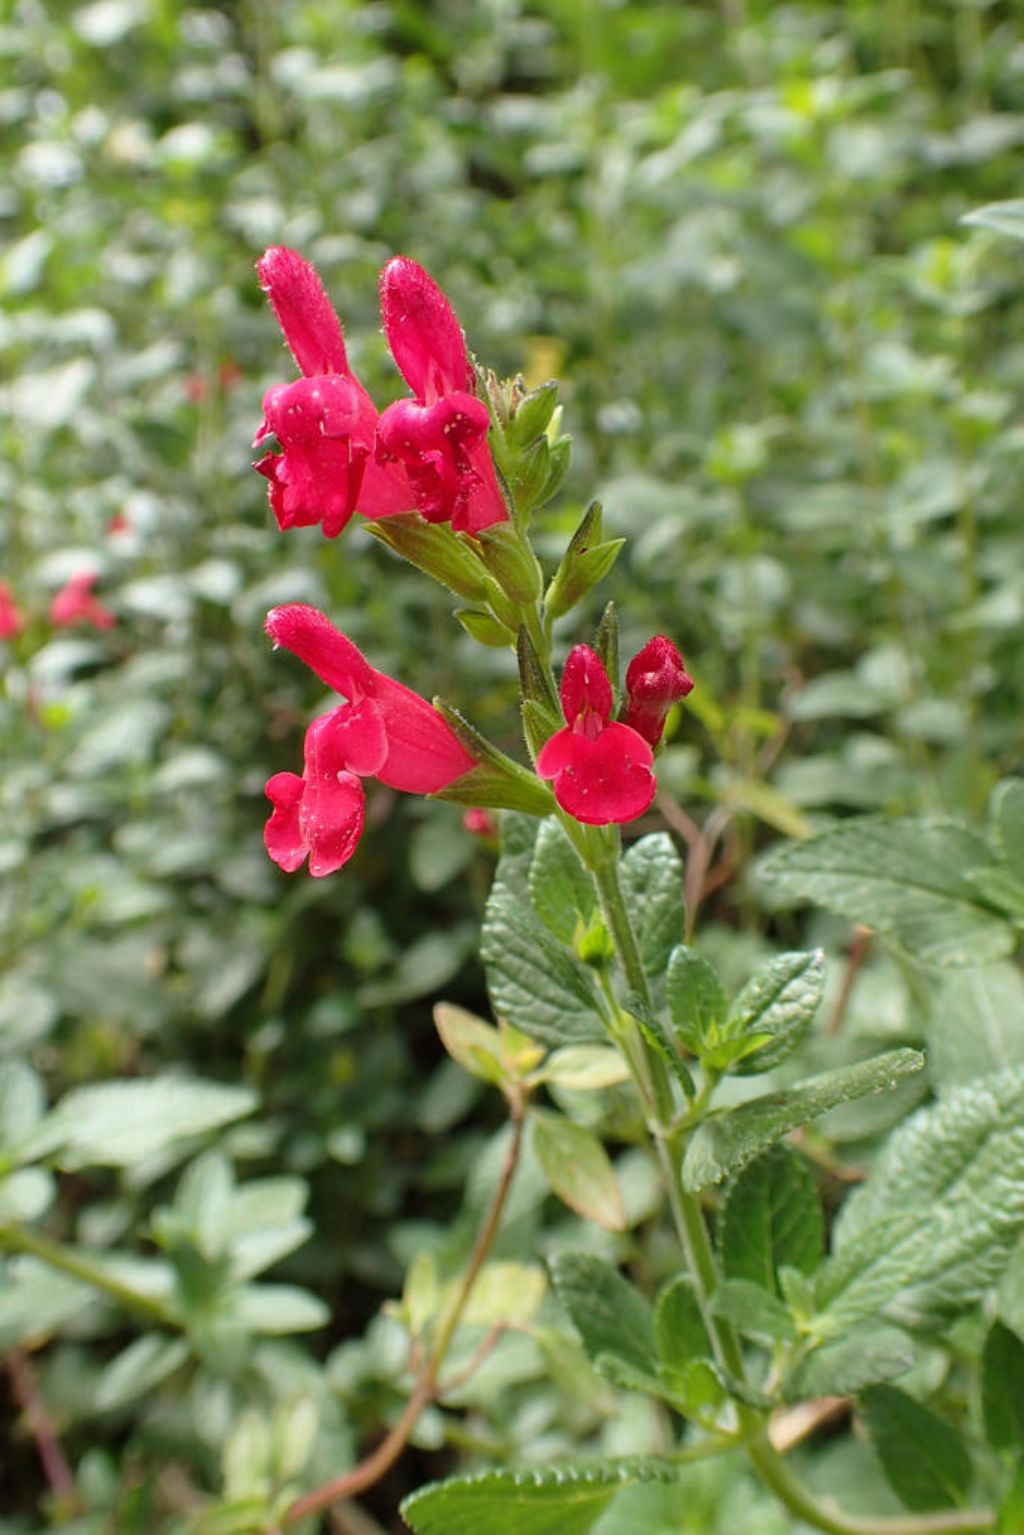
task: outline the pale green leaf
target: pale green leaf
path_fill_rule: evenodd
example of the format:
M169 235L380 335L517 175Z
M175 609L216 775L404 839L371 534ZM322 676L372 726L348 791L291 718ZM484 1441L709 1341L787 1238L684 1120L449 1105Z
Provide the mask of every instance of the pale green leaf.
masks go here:
M109 1082L72 1089L37 1127L32 1139L34 1148L57 1153L62 1166L72 1170L93 1165L129 1167L148 1157L180 1149L183 1155L193 1137L207 1134L254 1111L257 1100L250 1090L200 1080L168 1077L145 1081Z
M933 988L927 1032L929 1074L938 1094L954 1091L970 1079L1024 1066L1024 980L1015 965L1002 963L942 975Z
M232 1296L232 1314L246 1327L255 1333L271 1335L281 1335L318 1329L330 1321L330 1310L318 1297L299 1287L285 1284L242 1285Z
M961 222L968 225L990 229L1017 240L1024 240L1024 199L1010 199L984 205L962 216Z
M788 1341L797 1338L796 1329L786 1307L775 1295L746 1279L727 1279L719 1285L713 1298L714 1314L725 1319L742 1332L778 1340Z
M154 1333L138 1338L117 1355L102 1371L96 1386L96 1405L102 1411L118 1410L151 1391L183 1364L190 1354L187 1340Z
M783 1379L783 1397L792 1402L820 1396L850 1396L870 1385L886 1382L908 1372L915 1364L914 1347L908 1335L896 1327L871 1321L865 1321L851 1327L846 1334L816 1348L802 1359Z
M607 1230L622 1231L626 1225L626 1215L621 1193L614 1170L601 1142L590 1130L554 1113L538 1110L532 1113L533 1145L538 1161L553 1190L572 1210Z

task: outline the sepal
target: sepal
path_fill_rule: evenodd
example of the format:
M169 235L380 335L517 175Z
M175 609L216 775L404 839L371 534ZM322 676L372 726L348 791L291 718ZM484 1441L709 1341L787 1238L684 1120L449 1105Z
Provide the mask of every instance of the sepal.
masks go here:
M474 767L434 796L457 803L478 807L517 810L533 816L546 817L555 811L553 795L536 776L490 743L457 711L440 699L434 699L434 706L463 746L476 760Z
M486 573L472 547L463 541L446 524L430 524L418 511L367 522L366 529L371 535L410 563L447 587L457 595L470 601L479 602L486 599Z
M480 550L480 558L511 601L519 604L535 602L541 593L543 579L541 569L533 552L526 541L510 523L495 525L481 532L475 540Z
M596 500L587 509L571 540L546 594L545 604L548 617L556 618L569 611L611 570L625 539L602 540L602 507Z

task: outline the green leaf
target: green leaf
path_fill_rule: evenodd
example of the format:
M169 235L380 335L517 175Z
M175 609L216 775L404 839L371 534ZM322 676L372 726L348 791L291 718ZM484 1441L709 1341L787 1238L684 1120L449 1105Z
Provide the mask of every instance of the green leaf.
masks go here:
M529 876L530 897L535 911L551 932L565 944L572 946L578 924L586 926L595 908L596 900L593 884L558 820L551 819L543 823L539 830Z
M693 950L683 944L672 948L666 975L666 997L675 1030L684 1045L691 1053L700 1056L706 1043L712 1046L717 1043L728 1008L726 995L712 966Z
M531 1037L551 1046L603 1041L599 1001L591 973L552 936L534 914L526 893L510 885L505 876L502 859L486 908L481 948L494 1015Z
M683 883L683 867L671 837L666 833L654 833L640 839L625 854L621 867L626 896L644 966L650 976L657 977L665 971L672 948L681 940L684 924Z
M671 1069L686 1097L693 1099L696 1094L696 1086L688 1067L675 1047L657 1016L636 993L630 993L625 1000L625 1008L635 1019L638 1027L649 1046Z
M114 1358L101 1373L96 1386L96 1405L100 1411L118 1410L153 1390L184 1363L189 1355L189 1345L184 1338L152 1334L137 1339Z
M915 1512L926 1512L962 1505L971 1477L970 1459L964 1442L949 1424L897 1387L883 1383L866 1389L860 1397L860 1407L874 1447L889 1482L905 1506Z
M726 1279L716 1290L713 1300L714 1314L730 1322L742 1332L777 1340L787 1341L795 1339L797 1335L794 1323L785 1305L775 1295L746 1279Z
M783 1397L790 1402L819 1396L850 1396L870 1385L886 1382L908 1372L915 1364L914 1347L908 1335L900 1329L870 1320L851 1327L845 1335L819 1346L801 1360L783 1379Z
M814 1180L805 1162L786 1145L776 1145L742 1170L728 1188L720 1225L719 1245L723 1270L727 1278L748 1280L772 1294L779 1294L778 1272L784 1266L811 1275L820 1264L824 1248L824 1227L821 1206Z
M981 838L956 823L933 820L895 820L879 817L855 820L772 854L760 867L763 878L795 896L814 901L857 922L869 920L874 929L929 963L959 966L979 965L1004 957L1015 945L1011 926L978 903L966 872L991 866L994 855Z
M531 1082L552 1084L574 1091L594 1091L628 1081L630 1076L628 1065L618 1051L612 1047L595 1045L565 1047L552 1053L531 1076Z
M846 1202L835 1225L833 1264L847 1262L864 1246L870 1247L882 1222L893 1222L886 1251L876 1256L870 1275L855 1281L829 1307L830 1316L848 1319L853 1308L869 1304L893 1321L912 1326L936 1323L975 1303L999 1276L1024 1223L1024 1070L970 1081L938 1103L917 1111L889 1137L864 1184Z
M654 1327L661 1367L681 1372L696 1358L710 1357L712 1351L692 1280L688 1274L680 1274L666 1285L658 1297L654 1313Z
M428 1486L406 1498L399 1508L403 1518L416 1535L479 1535L483 1529L490 1535L589 1535L600 1515L623 1488L647 1480L674 1480L678 1472L667 1462L634 1460L622 1462L591 1461L581 1465L514 1471L489 1471Z
M795 1049L806 1032L819 1005L824 987L824 955L822 950L781 954L751 978L734 1000L726 1027L731 1035L768 1035L768 1041L737 1062L733 1069L741 1075L758 1073L775 1067Z
M282 1284L252 1284L240 1287L232 1296L232 1315L252 1332L269 1335L282 1335L319 1329L330 1320L330 1311L323 1301L308 1291L292 1285Z
M41 1079L31 1067L20 1061L11 1061L0 1065L0 1152L15 1162L19 1161L19 1148L43 1117L46 1107L45 1089Z
M981 1404L986 1436L993 1448L1019 1453L1024 1450L1024 1341L1001 1322L995 1321L986 1336L981 1359Z
M971 1079L1024 1066L1024 980L1015 965L1005 962L969 970L944 974L933 988L927 1034L929 1075L939 1095L955 1090Z
M501 1036L496 1028L460 1007L442 1002L434 1006L434 1022L442 1042L449 1055L470 1074L493 1085L499 1084L505 1075L502 1059Z
M698 1128L689 1144L683 1166L683 1182L688 1190L697 1191L718 1182L731 1173L739 1171L763 1151L792 1130L819 1117L837 1104L871 1094L890 1090L906 1076L921 1069L925 1060L917 1050L901 1049L813 1077L793 1087L753 1099L732 1110L723 1110L708 1117Z
M1024 199L1010 199L985 205L962 216L961 222L967 225L990 229L1017 240L1024 240Z
M917 1235L922 1221L917 1216L904 1212L879 1221L862 1232L857 1239L831 1254L816 1274L814 1292L822 1314L815 1319L815 1333L823 1338L838 1335L862 1320L876 1315L919 1270L921 1261L915 1245L908 1250L901 1245Z
M533 1126L533 1146L539 1163L553 1190L563 1202L578 1214L607 1230L622 1231L626 1228L626 1214L615 1172L600 1140L588 1129L552 1112L535 1109L530 1116Z
M999 783L993 793L990 810L996 848L1011 875L1024 885L1024 779L1017 778Z
M258 1106L255 1095L249 1090L200 1080L168 1077L147 1081L111 1082L72 1089L38 1127L32 1141L37 1149L57 1153L62 1167L72 1170L94 1165L129 1167L158 1153L183 1155L188 1149L188 1142L249 1114Z
M579 1334L587 1354L599 1372L619 1381L651 1382L650 1389L657 1390L657 1349L652 1314L648 1301L618 1271L597 1257L586 1253L560 1253L552 1259L549 1266L557 1295Z

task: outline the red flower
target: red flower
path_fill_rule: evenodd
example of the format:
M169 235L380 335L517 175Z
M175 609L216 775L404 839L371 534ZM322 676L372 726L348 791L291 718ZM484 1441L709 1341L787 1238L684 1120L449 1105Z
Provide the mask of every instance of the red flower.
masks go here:
M55 627L68 627L80 623L87 624L100 630L108 630L114 627L117 621L115 615L92 595L92 590L98 579L97 572L84 572L71 577L64 586L52 599L49 610L50 620Z
M356 509L373 518L411 509L413 494L398 466L381 466L371 457L378 414L370 398L349 367L341 325L313 267L287 247L271 247L257 264L258 274L303 377L293 383L270 388L263 401L263 420L254 442L257 446L272 434L284 452L266 454L254 467L269 480L269 498L280 528L321 524L326 537L338 536Z
M486 406L474 395L474 375L460 325L444 294L417 263L401 255L388 262L381 275L381 304L384 329L393 357L416 398L397 401L382 413L377 427L376 458L381 465L402 464L413 489L417 508L430 523L450 522L454 530L474 534L508 517L486 440L490 419Z
M275 807L264 832L269 855L285 870L295 871L309 852L311 873L318 876L333 872L352 856L362 828L364 796L360 778L373 776L394 789L427 794L441 790L474 767L474 760L433 706L406 687L372 668L354 644L333 626L323 613L305 604L292 604L270 611L265 626L274 641L300 657L325 684L349 700L312 723L306 735L304 774L280 773L270 779L265 790Z
M649 743L629 725L610 721L613 698L612 686L600 658L588 647L580 644L570 653L562 677L561 700L567 726L548 740L537 757L537 772L543 779L553 779L554 796L563 810L584 824L599 825L628 822L642 814L650 805L657 787L652 769L653 754Z
M463 829L474 836L483 838L494 839L499 835L499 828L496 820L489 810L479 807L470 807L465 812L462 819Z
M666 716L672 705L688 695L694 687L694 681L686 672L683 660L675 644L663 634L652 637L630 662L626 674L627 705L624 722L654 747L660 742Z
M0 580L0 640L6 640L14 637L23 629L25 622L23 615L15 603L12 591L6 582Z

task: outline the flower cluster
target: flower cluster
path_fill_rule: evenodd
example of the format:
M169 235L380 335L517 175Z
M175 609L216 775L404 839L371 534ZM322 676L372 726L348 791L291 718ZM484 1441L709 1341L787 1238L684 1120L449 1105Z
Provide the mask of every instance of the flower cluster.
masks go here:
M585 644L570 650L559 691L565 726L558 727L548 657L551 622L578 601L613 560L622 540L603 541L597 503L588 510L549 588L545 618L540 568L525 536L529 508L544 494L550 463L553 385L527 410L519 385L491 398L498 418L479 395L463 332L445 296L422 268L401 255L386 264L379 282L384 333L411 395L379 411L349 366L341 324L314 269L294 251L275 246L258 263L258 272L302 377L267 391L256 444L277 443L255 466L268 480L270 502L280 528L317 525L331 538L358 513L371 520L401 518L385 541L479 606L459 615L468 632L490 644L518 639L525 697L540 678L536 704L544 724L534 727L535 775L512 762L454 717L376 669L320 611L298 602L272 610L265 625L275 644L293 652L345 701L312 721L305 734L303 772L277 772L265 786L273 807L264 835L269 854L285 871L296 871L307 859L313 876L329 875L350 860L362 831L368 777L406 793L445 794L468 806L466 829L489 838L496 830L487 808L510 807L548 815L555 807L585 826L630 822L649 809L656 791L654 760L669 709L694 686L673 641L654 636L628 664L622 716L615 719L615 687L599 654ZM525 490L523 502L508 494L496 470L491 441L501 448L502 473Z
M71 576L49 602L48 621L56 628L65 628L83 625L104 631L114 628L117 622L116 615L93 594L99 578L96 571L83 571ZM0 580L0 641L14 639L26 626L28 621L7 582Z
M302 377L267 391L256 445L274 437L282 451L267 453L255 466L269 481L269 500L281 529L320 524L326 537L338 536L356 511L371 520L417 510L431 523L449 522L454 530L476 533L508 517L487 444L489 411L473 392L474 376L462 331L448 301L423 269L404 256L391 260L381 273L381 306L385 333L394 358L415 398L393 402L381 415L350 368L341 324L314 269L291 249L274 246L260 260L257 270Z

